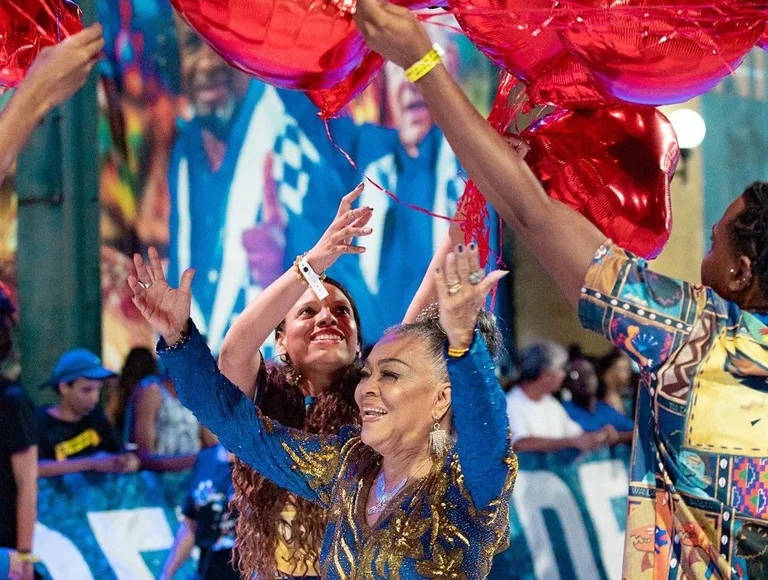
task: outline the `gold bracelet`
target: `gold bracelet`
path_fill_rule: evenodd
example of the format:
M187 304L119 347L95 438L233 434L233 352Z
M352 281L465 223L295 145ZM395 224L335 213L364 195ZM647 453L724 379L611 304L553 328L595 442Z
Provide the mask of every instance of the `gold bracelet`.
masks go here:
M404 71L407 78L411 83L415 83L435 68L441 61L445 53L441 46L435 43L430 51L418 61Z
M307 253L301 254L303 255L298 255L294 261L293 266L298 279L303 285L308 286L309 284L302 273L300 267L300 263L303 258L307 255ZM318 276L322 282L327 278L325 272L318 275Z
M447 350L448 356L452 358L457 358L461 357L466 354L469 350L469 348L455 348L449 346Z
M34 564L39 562L39 558L30 552L24 551L18 551L17 553L21 562L24 563L29 563Z
M296 258L293 264L293 268L295 272L298 279L303 285L308 286L308 282L307 281L302 274L300 270L300 262L304 255L300 255L296 257Z

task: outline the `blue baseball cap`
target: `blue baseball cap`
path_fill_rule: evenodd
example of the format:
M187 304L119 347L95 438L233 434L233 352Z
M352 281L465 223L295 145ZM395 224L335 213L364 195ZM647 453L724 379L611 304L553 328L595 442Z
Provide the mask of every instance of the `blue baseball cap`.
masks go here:
M55 386L61 383L70 383L80 378L84 378L92 380L101 380L116 376L116 373L104 367L100 358L90 351L86 349L79 348L68 351L60 357L54 368L50 378L44 384L44 386Z

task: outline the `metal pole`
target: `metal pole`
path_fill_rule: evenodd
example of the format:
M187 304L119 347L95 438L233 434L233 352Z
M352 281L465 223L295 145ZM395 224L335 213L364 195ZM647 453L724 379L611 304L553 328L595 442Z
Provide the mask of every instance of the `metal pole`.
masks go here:
M96 74L69 102L54 111L43 121L19 159L16 186L19 198L17 267L20 310L19 347L22 359L22 383L37 402L50 400L50 395L36 388L49 374L58 357L69 348L84 347L99 353L101 348L101 314L99 212L99 168L97 132L98 112L96 93ZM95 0L79 0L86 25L96 20Z

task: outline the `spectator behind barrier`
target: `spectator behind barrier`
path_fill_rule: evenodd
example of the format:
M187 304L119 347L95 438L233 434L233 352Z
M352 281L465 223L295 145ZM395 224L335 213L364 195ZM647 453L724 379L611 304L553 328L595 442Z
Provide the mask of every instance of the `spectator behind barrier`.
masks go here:
M115 375L112 371L104 368L98 356L85 349L73 349L62 355L45 385L54 387L61 398L57 404L38 410L37 417L40 462L39 467L41 477L45 477L85 471L124 472L137 471L140 462L134 453L121 453L121 446L118 438L99 403L99 396L104 380Z
M32 564L29 560L32 548L33 532L37 514L37 451L33 405L22 389L15 381L17 374L12 334L15 326L15 308L11 302L9 290L0 282L0 451L0 578L8 577L29 579L33 577Z
M126 358L118 381L111 386L109 382L105 385L104 410L108 418L118 433L123 433L125 428L125 416L128 403L140 381L146 377L158 374L158 365L154 353L145 347L136 347L129 352Z
M579 358L568 363L563 388L571 393L571 399L562 403L569 417L577 423L586 432L598 432L602 430L608 435L607 444L631 443L633 430L633 422L628 418L597 398L598 386L598 379L593 365L586 358Z
M124 433L124 439L135 444L142 468L154 471L184 471L192 468L201 447L209 447L217 443L217 439L206 429L201 426L191 411L185 408L179 400L172 380L166 373L161 376L148 376L141 381L129 402L126 414L126 429Z
M637 392L636 385L636 376L631 359L618 348L614 348L596 361L595 366L599 382L597 396L599 400L609 405L617 411L634 418L635 401Z
M534 344L521 352L519 364L520 372L519 385L511 390L506 396L508 417L515 451L554 452L566 449L578 449L582 451L595 450L607 442L607 434L602 432L594 433L584 432L578 424L569 418L562 405L552 394L559 390L563 382L568 355L562 347L551 341L544 341Z

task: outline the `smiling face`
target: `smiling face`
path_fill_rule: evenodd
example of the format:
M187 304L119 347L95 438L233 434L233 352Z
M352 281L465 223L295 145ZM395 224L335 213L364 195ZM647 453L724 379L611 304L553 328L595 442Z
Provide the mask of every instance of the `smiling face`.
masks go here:
M356 390L355 399L361 411L362 428L361 437L363 442L385 457L399 453L422 452L428 447L429 435L436 420L445 420L450 407L451 391L444 367L437 364L434 356L425 345L425 341L417 337L388 332L376 345L365 362L361 380Z
M317 297L311 289L307 290L288 314L281 329L277 332L277 348L280 353L286 353L301 374L306 375L314 371L332 373L352 364L360 348L358 340L358 327L351 302L340 289L329 283L324 284L330 295L321 301Z

